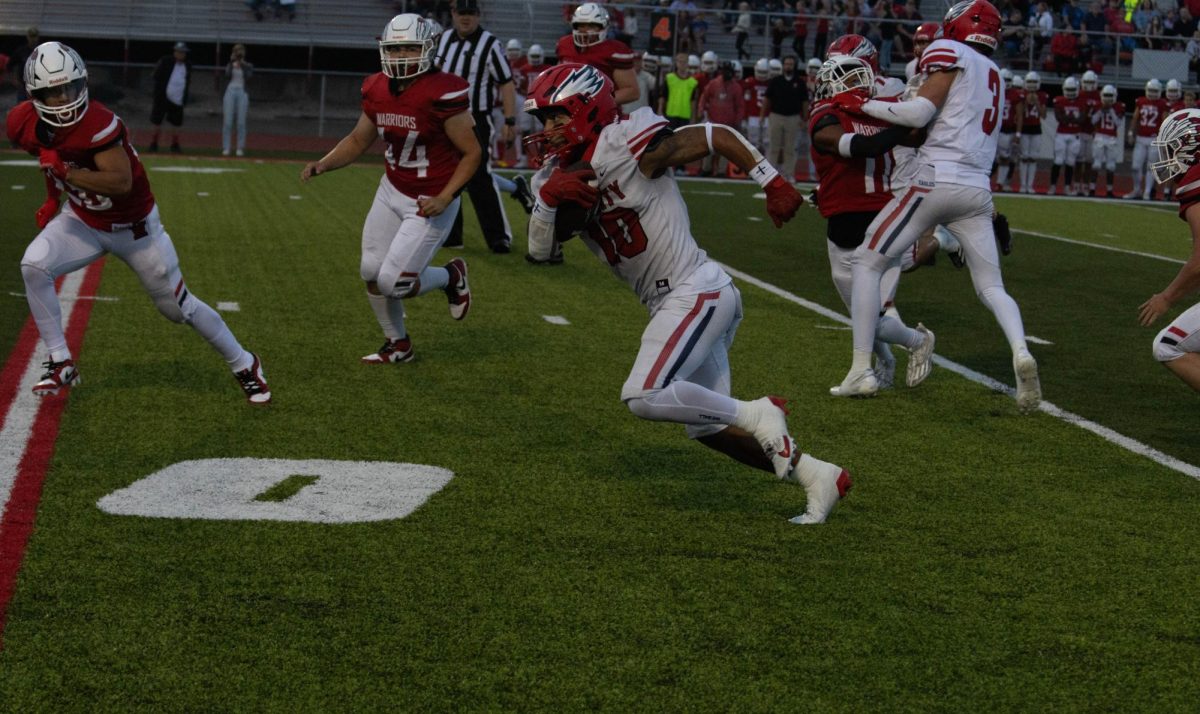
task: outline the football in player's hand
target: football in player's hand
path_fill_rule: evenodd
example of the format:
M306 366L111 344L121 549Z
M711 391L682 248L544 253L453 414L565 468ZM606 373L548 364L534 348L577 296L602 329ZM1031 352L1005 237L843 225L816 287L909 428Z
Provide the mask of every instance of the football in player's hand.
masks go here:
M597 210L594 206L590 209L576 202L564 201L558 205L555 218L555 239L559 242L563 242L575 236L583 231L590 220L594 217ZM569 173L591 171L591 166L585 161L580 161L562 170ZM587 182L594 187L596 183L595 179Z

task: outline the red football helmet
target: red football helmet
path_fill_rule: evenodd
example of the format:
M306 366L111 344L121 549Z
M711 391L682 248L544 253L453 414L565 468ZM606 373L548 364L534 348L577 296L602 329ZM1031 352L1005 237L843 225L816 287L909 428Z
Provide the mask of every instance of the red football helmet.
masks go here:
M926 22L918 25L913 34L913 39L914 43L923 43L927 44L943 37L942 25L935 22Z
M855 34L848 34L835 39L828 47L826 54L826 59L842 56L848 56L857 57L866 61L874 74L879 75L878 52L875 46L865 37Z
M603 128L617 119L619 112L614 97L614 86L611 80L595 67L574 63L565 63L549 68L532 81L526 95L524 110L545 123L551 110L558 109L566 112L570 118L567 123L529 136L522 142L528 149L527 153L538 166L556 155L564 166L583 157L599 136Z
M1002 21L999 12L988 0L962 0L948 10L944 18L943 31L945 37L959 42L975 44L988 49L987 55L996 49L1001 30Z

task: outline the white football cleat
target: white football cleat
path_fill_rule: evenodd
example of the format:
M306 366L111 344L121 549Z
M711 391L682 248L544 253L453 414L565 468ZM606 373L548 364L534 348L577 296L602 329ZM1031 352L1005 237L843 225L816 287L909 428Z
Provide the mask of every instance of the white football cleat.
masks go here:
M895 361L889 362L884 362L877 359L876 364L873 370L879 391L893 388L894 384L894 377L896 365Z
M1022 349L1014 356L1013 363L1016 380L1016 399L1019 410L1022 414L1029 414L1038 410L1041 399L1041 391L1036 360L1026 349Z
M802 456L795 470L797 480L804 486L808 500L805 513L788 520L789 522L802 525L823 523L839 500L844 497L853 484L849 472L839 466L816 459L806 454Z
M249 403L253 405L268 405L271 401L271 393L266 381L260 358L256 354L251 353L253 360L251 365L247 369L234 373Z
M450 273L449 282L445 290L449 303L450 314L454 320L461 320L465 318L471 306L471 294L468 283L467 274L468 270L466 262L461 258L454 258L445 267Z
M411 339L406 336L398 340L388 339L378 351L360 358L363 364L376 365L381 365L405 362L410 362L414 358Z
M911 351L907 365L906 382L907 387L916 387L929 376L932 366L932 358L935 342L935 334L919 322L915 330L923 336L922 343Z
M867 369L856 373L852 372L846 376L842 383L838 386L830 388L830 395L838 397L854 397L865 398L875 396L879 389L879 384L872 369Z
M45 370L38 382L33 385L32 392L38 396L52 396L57 394L63 389L80 384L81 380L77 368L71 358L56 363L52 358L42 363Z
M776 476L782 480L791 480L793 470L800 457L793 440L788 433L786 419L787 411L785 407L787 400L776 396L767 396L747 403L753 410L745 420L754 426L747 429L760 444L764 452L771 460Z

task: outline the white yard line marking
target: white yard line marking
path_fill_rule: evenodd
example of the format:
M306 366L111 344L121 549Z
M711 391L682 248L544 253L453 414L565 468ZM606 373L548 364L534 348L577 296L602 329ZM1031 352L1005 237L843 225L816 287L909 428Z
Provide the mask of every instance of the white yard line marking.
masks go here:
M0 433L0 513L8 502L21 460L24 456L34 422L41 404L41 397L32 394L32 387L39 380L44 369L39 356L42 345L38 344L30 358L22 377ZM61 302L75 301L78 297L86 270L76 270L64 278L59 294ZM74 310L64 310L62 314L64 335L69 328Z
M1039 345L1053 345L1054 343L1050 341L1031 335L1026 335L1026 340L1031 343Z
M299 195L291 195L289 196L290 200L301 200L303 196Z
M818 329L832 330L843 331L852 330L852 327L845 325L827 325L815 324L814 327Z
M1200 467L1182 461L1147 445L1043 400L1039 407L1041 411L1086 430L1113 444L1200 481ZM722 266L732 276L834 321L846 325L850 325L850 319L844 315L794 294L727 265ZM932 359L939 366L995 391L1011 395L1015 392L1014 388L958 363L935 354Z
M1178 264L1185 264L1184 260L1169 257L1151 253L1142 252L1067 238L1057 235L1017 228L1011 228L1013 232L1044 238L1061 242L1104 250L1143 257Z
M153 172L178 173L209 174L239 173L245 171L245 169L239 168L217 167L170 166L150 166L149 169Z
M715 191L707 191L685 190L682 192L691 195L702 195L715 196L730 197L735 195L735 192Z
M764 220L760 217L756 216L747 216L747 220L754 222L761 222Z
M200 197L208 197L210 194L207 192L197 192L197 196Z
M542 315L543 319L547 322L551 324L560 325L570 325L570 323L565 317L556 315Z
M40 167L39 161L34 159L15 159L13 160L0 160L0 166L29 167Z
M27 187L23 185L11 185L11 190L17 191L21 191L25 189Z
M89 300L103 302L117 302L121 298L114 296L68 296L60 295L59 299L60 303L70 303L79 300ZM26 299L26 294L21 292L11 291L7 295L22 299Z
M227 312L236 312L240 311L240 306L238 302L218 302L216 307L218 311Z
M1109 233L1101 233L1102 236L1112 238L1118 238L1119 236Z

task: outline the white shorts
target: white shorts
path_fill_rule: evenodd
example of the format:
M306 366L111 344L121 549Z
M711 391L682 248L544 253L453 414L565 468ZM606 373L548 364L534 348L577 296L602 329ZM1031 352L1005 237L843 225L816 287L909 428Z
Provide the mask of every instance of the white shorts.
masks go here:
M1011 133L1000 133L998 137L997 152L997 160L1016 160L1018 156L1015 150L1019 149L1019 142L1014 140L1015 135Z
M1185 311L1155 337L1152 350L1155 358L1161 362L1171 361L1183 356L1188 353L1200 352L1200 303Z
M732 393L728 353L743 315L740 292L720 267L710 262L699 268L682 284L658 302L642 335L640 347L629 375L622 388L621 399L627 401L664 388L674 381L688 381L725 395ZM695 438L710 435L726 428L724 424L687 426L688 437Z
M1143 171L1149 170L1149 163L1155 160L1156 153L1152 148L1151 143L1155 137L1137 136L1134 144L1131 162L1131 170L1139 173Z
M43 270L53 278L79 270L105 255L111 253L127 264L137 276L147 293L157 299L170 295L181 304L187 297L176 251L160 220L156 204L140 226L110 232L96 229L86 224L76 215L70 202L65 202L61 211L34 239L26 249L22 263Z
M1054 165L1074 165L1078 159L1080 151L1080 143L1078 134L1066 134L1058 133L1055 136L1054 147Z
M360 274L364 281L377 283L383 293L387 295L401 278L415 279L430 263L434 255L446 239L454 223L460 200L456 197L441 214L432 218L419 217L417 200L403 194L392 185L385 174L382 178L373 203L363 226Z
M1078 159L1079 162L1090 164L1093 158L1093 154L1094 134L1079 134L1080 148Z
M1033 162L1039 160L1037 156L1042 139L1042 135L1038 134L1020 134L1018 138L1019 145L1018 149L1021 160Z
M1118 137L1100 134L1095 137L1092 150L1093 154L1093 168L1099 170L1103 165L1110 171L1114 170L1116 165L1120 148L1117 143Z
M852 272L853 258L856 249L847 249L837 246L834 242L827 240L827 246L832 278L836 288L846 308L850 310L852 295ZM903 267L912 267L912 249L904 253L902 260L896 262L884 271L881 281L881 313L893 305L898 287L898 281ZM916 243L912 246L915 250Z

